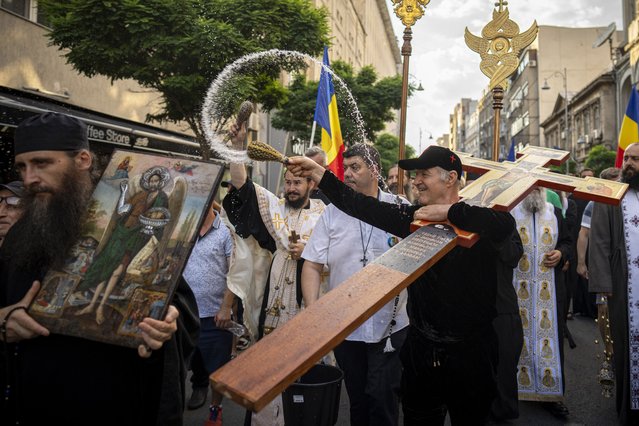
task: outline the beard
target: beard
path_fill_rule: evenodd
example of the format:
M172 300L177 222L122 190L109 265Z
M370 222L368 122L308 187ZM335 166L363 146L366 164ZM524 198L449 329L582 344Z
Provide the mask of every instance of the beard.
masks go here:
M24 213L21 219L15 224L11 234L11 255L18 267L22 269L43 271L47 269L62 266L71 248L80 236L81 232L81 225L85 216L92 188L81 179L81 172L72 169L64 173L60 187L57 191L41 185L29 187L27 193L23 199ZM44 197L37 194L47 193L51 195Z
M540 211L544 209L546 205L545 194L543 195L538 191L535 190L528 195L523 201L523 208L530 213L534 213Z
M292 200L290 196L291 194L290 192L285 194L285 198L287 205L294 209L298 209L303 207L307 202L309 197L310 191L308 191L304 194L297 197L299 198Z
M621 182L626 183L633 189L639 190L639 173L635 170L629 167L627 167L622 170Z

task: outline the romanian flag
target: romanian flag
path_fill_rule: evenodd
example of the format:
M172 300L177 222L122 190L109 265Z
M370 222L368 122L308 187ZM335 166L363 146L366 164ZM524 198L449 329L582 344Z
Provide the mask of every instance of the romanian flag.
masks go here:
M616 156L615 167L621 167L625 150L630 144L639 142L639 94L638 96L636 85L633 85L631 93L621 127L619 137L617 152Z
M338 114L337 104L333 82L331 74L322 67L319 83L314 120L321 129L321 144L322 148L327 154L327 164L329 169L341 180L343 180L343 159L342 155L344 150ZM324 48L323 64L329 68L328 48Z

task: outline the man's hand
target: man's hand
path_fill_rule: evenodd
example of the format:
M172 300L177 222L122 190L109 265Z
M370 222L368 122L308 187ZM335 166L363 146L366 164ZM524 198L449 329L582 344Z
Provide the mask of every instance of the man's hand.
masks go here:
M579 262L577 266L577 270L578 275L586 279L589 279L588 269L585 263L583 263Z
M6 337L7 343L15 342L26 339L30 339L39 336L49 336L49 331L37 322L27 313L26 308L29 306L37 294L41 286L39 281L34 281L32 286L23 298L17 303L0 309L0 322L3 322L10 311L14 310L4 325L6 332ZM25 309L21 309L13 310L17 307L24 307ZM1 340L4 336L0 336Z
M424 206L415 211L414 216L414 220L424 220L434 222L439 222L446 221L447 219L448 212L452 204L434 204L432 205Z
M236 124L232 124L228 133L230 137L233 148L240 150L244 149L244 140L245 142L247 132L246 127L246 123L242 123L241 127Z
M231 316L232 312L231 307L221 306L218 312L214 317L215 324L217 328L225 329L229 327L231 320Z
M170 305L164 320L160 321L149 317L143 319L139 326L144 343L138 347L138 352L141 358L149 358L153 350L157 350L161 348L166 341L170 340L173 335L177 330L177 319L180 313L175 306Z
M288 159L287 168L291 173L297 177L309 177L318 184L327 170L310 158L301 156L295 156Z
M552 251L545 253L543 262L544 266L548 267L549 268L553 268L558 265L561 259L562 255L560 251L558 250L552 250Z
M289 243L289 253L291 257L291 259L296 260L297 260L301 259L301 255L304 250L306 243L305 241L299 240L297 242L293 243Z

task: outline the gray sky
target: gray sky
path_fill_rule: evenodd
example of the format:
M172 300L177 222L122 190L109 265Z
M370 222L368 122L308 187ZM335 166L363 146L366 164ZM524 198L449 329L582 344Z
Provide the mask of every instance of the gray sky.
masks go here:
M449 132L449 117L456 103L463 97L478 99L488 84L488 80L479 69L480 56L465 46L463 35L466 26L474 35L481 35L481 30L492 18L495 0L431 0L423 17L413 26L412 55L410 59L410 72L415 78L416 85L420 80L425 90L414 94L408 101L407 132L406 143L412 145L418 152L420 127L422 131L422 150L441 135ZM521 31L527 30L536 18L538 25L550 25L572 27L605 27L614 21L621 30L622 13L620 0L511 0L508 5L511 19L519 25ZM394 29L401 46L404 27L394 13L391 1L387 1ZM432 133L433 140L428 139Z

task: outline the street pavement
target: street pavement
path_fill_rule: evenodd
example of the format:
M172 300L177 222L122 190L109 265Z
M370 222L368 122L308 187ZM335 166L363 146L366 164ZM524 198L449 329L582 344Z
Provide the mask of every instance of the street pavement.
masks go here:
M617 424L614 398L603 398L597 378L602 359L603 349L596 325L592 319L578 316L573 320L568 322L568 326L577 346L572 350L565 340L565 350L566 404L570 411L570 416L566 419L556 419L538 403L530 402L520 402L520 419L502 423L504 425L528 426L549 425L547 426L570 425L604 426ZM231 401L225 400L223 404L223 421L226 426L243 426L245 409ZM203 426L208 408L208 404L197 410L185 412L184 426ZM337 426L345 426L350 425L348 397L342 383L342 389ZM190 395L190 383L187 382L187 399ZM400 425L402 421L400 413Z

